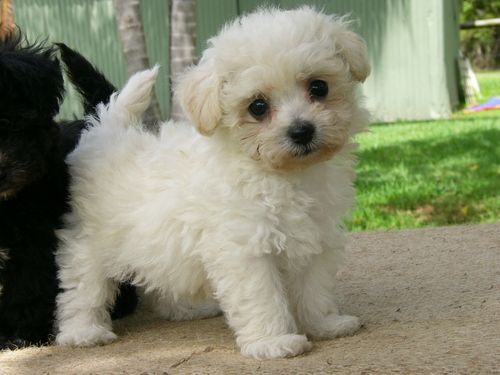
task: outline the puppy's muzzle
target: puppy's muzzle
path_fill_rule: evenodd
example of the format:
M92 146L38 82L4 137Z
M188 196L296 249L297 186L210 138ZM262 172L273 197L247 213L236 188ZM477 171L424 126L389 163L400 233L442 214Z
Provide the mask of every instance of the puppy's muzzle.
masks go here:
M311 122L300 120L302 121L297 121L288 129L287 133L288 137L292 140L295 145L305 146L312 142L316 131L315 127Z
M287 132L287 136L291 142L292 148L292 153L294 156L301 157L305 156L313 152L317 149L317 145L315 141L316 135L316 128L314 124L308 121L304 120L297 120L288 128Z
M0 166L0 184L1 184L8 179L7 178L8 175L6 170L3 170Z
M5 196L7 196L9 191L10 191L9 181L7 170L3 169L0 165L0 200Z

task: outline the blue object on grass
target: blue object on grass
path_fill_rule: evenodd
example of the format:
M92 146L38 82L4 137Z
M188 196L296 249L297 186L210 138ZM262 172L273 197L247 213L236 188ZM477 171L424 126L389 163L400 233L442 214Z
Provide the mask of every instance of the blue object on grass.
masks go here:
M486 102L481 104L468 107L464 110L467 112L475 112L489 110L500 109L500 97L493 97L489 99Z

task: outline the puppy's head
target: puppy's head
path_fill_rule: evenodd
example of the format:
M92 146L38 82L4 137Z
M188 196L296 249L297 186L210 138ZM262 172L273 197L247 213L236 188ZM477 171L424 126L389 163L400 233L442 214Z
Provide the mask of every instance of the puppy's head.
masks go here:
M347 24L340 18L323 14L307 6L296 10L284 11L275 9L259 11L244 17L225 27L218 36L212 38L198 65L188 70L178 83L176 90L183 109L201 134L208 135L218 132L228 134L228 141L237 144L240 150L266 167L277 170L302 168L330 158L343 147L351 136L360 130L364 124L364 112L359 108L356 93L357 84L364 81L370 70L365 45L361 38L347 28Z
M44 174L48 165L51 161L58 142L58 127L52 118L57 114L64 90L62 72L58 61L53 55L53 50L39 45L23 46L21 35L13 35L0 44L0 199L7 199Z

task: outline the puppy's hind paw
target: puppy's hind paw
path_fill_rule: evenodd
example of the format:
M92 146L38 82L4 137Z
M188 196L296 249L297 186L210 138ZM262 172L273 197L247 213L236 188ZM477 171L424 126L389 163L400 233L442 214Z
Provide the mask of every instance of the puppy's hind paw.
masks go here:
M85 328L81 328L67 332L63 331L58 334L56 338L56 342L58 345L69 346L78 346L82 347L99 345L103 344L107 344L115 340L117 337L114 333L107 329L103 327L93 325L93 326Z
M289 357L297 356L312 349L312 343L307 340L306 336L294 334L281 335L283 336L266 337L250 343L242 345L241 349L241 353L246 356L258 359L267 359Z
M28 341L21 338L7 338L6 336L0 335L0 350L8 349L12 350L26 347L30 345L32 344Z
M308 332L312 335L317 338L331 339L332 338L353 335L361 326L360 322L358 318L354 316L344 315L331 314L326 316L325 316L323 320L315 327Z
M179 303L177 306L171 305L163 306L161 305L156 308L157 313L162 317L169 320L176 321L196 320L201 319L211 318L222 314L220 307L216 303L211 304L207 303L196 306L189 306L191 305L183 306Z

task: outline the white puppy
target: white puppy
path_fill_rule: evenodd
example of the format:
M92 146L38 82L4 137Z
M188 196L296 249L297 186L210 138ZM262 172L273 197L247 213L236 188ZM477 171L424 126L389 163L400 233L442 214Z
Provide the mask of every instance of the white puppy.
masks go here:
M59 344L84 346L108 342L115 339L106 307L114 300L118 282L128 279L163 297L164 309L174 318L195 318L214 315L217 309L207 307L215 299L220 305L244 355L260 358L270 358L299 355L312 347L305 334L319 338L331 338L354 333L361 325L356 317L340 314L333 297L334 276L344 247L342 218L353 202L353 136L365 127L368 117L359 104L355 88L369 73L365 44L341 19L305 7L289 11L266 9L243 17L228 25L212 39L200 62L181 77L176 89L182 105L192 124L170 122L164 125L158 137L142 130L138 120L148 104L157 69L141 72L132 77L120 94L112 99L108 107L100 107L98 116L68 160L73 178L71 212L66 218L67 229L61 231L62 247L58 256L62 293L58 298ZM202 306L197 314L196 305Z

